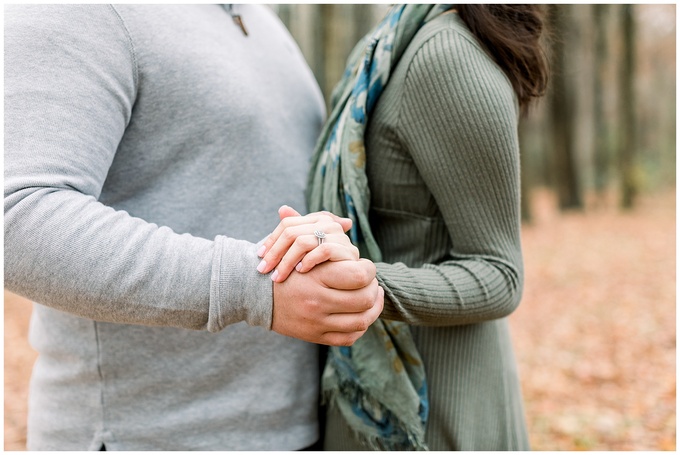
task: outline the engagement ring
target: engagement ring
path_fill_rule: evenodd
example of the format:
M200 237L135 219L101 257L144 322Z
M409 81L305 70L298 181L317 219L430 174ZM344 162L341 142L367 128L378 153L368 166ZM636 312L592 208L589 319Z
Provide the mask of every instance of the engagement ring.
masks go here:
M319 230L315 230L314 233L314 234L318 239L318 245L320 245L323 243L326 236L326 235L323 231Z

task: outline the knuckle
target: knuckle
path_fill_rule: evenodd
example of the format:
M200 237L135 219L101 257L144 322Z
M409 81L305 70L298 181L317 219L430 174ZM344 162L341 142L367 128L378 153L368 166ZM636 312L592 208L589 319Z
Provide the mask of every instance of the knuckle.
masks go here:
M326 215L321 215L317 222L317 227L323 230L327 233L343 233L344 231L341 224L331 217Z
M344 339L342 334L336 333L325 333L320 337L321 343L331 346L343 346Z
M282 255L275 252L268 252L264 259L265 262L269 265L273 264L277 264L281 261L282 257Z
M351 278L357 282L361 283L365 286L368 286L375 277L375 267L372 262L368 261L364 259L360 259L357 261L352 263L351 272Z
M311 299L306 299L304 300L305 304L305 309L306 313L311 315L318 314L321 306L318 300L309 298Z
M291 229L287 228L283 230L280 236L280 238L286 241L292 241L295 237Z
M372 322L370 320L368 316L364 316L357 321L354 332L364 332L368 329Z
M355 284L363 284L361 278L360 274L361 274L357 269L356 267L351 268L345 272L346 279L351 282Z
M373 309L375 304L375 300L371 293L365 290L361 290L358 295L347 296L346 300L345 305L353 307L355 311L360 312L365 312Z
M378 306L377 307L378 311L377 313L367 312L366 319L366 330L379 318L382 309Z
M340 224L333 222L322 225L325 233L332 234L339 234L343 232L342 230L342 226Z
M331 256L331 249L332 247L328 245L330 244L325 243L316 247L316 248L323 259L328 260Z
M366 311L375 310L376 304L375 298L373 294L372 293L368 293L363 300L363 307L364 311Z
M378 312L378 318L384 309L384 297L382 298L380 298L377 305L376 306L378 309L377 314Z
M361 331L345 332L332 332L323 334L319 338L323 344L334 346L352 346L365 332L365 330L359 330Z
M345 334L341 339L339 345L348 347L353 345L355 343L354 342L359 338L352 335L354 334Z
M297 247L299 247L303 249L307 249L308 243L304 237L300 236L298 237L296 237L293 241L293 245Z
M373 278L369 270L363 267L359 267L354 269L353 274L354 272L353 278L356 282L364 284L368 286Z
M376 275L377 271L375 263L367 259L364 259L360 261L365 265L367 271L373 279Z
M380 289L379 291L377 284L375 287L371 286L368 288L367 297L366 296L367 301L370 301L370 308L381 307L383 300L382 298L377 298L380 294Z
M374 306L371 310L370 313L369 318L371 322L370 322L369 326L373 324L382 314L383 308L382 302L378 303L380 304Z
M351 308L352 312L359 311L364 311L360 309L364 304L364 297L361 293L357 294L348 292L344 292L343 295L338 297L337 304L341 305L346 308Z
M317 222L320 224L327 224L333 222L333 218L326 212L322 212L318 214L317 218Z

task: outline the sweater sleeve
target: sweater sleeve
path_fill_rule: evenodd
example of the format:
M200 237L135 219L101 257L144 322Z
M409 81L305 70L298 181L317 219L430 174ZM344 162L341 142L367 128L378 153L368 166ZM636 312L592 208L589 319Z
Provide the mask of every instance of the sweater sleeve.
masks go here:
M475 323L503 317L511 313L519 303L522 291L523 275L520 240L519 199L519 160L516 100L508 79L477 45L455 30L448 29L432 35L417 52L410 63L401 100L398 129L402 141L437 204L449 235L451 247L441 262L410 268L401 263L377 265L379 282L386 289L386 305L382 317L406 321L414 325L445 326Z
M5 13L5 175L4 189L5 288L38 302L77 316L110 322L168 326L216 331L233 322L242 321L267 327L271 324L271 281L257 273L256 245L219 235L214 241L178 233L100 203L98 199L119 143L131 118L138 87L134 47L124 25L114 8L105 5L7 6Z

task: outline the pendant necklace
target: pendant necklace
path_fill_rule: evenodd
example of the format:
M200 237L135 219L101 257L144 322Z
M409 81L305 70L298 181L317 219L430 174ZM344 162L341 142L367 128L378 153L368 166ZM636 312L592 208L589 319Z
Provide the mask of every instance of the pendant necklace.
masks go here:
M235 12L232 4L227 4L229 5L223 5L224 8L231 17L234 22L242 31L244 35L244 36L248 36L248 34L243 21L240 15Z

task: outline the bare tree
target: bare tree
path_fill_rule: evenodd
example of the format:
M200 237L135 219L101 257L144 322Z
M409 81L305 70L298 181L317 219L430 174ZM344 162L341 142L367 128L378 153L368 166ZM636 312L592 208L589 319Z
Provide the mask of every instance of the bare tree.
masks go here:
M602 196L608 185L609 152L608 131L604 106L606 70L608 60L607 31L605 18L608 11L608 4L594 4L593 9L593 25L595 33L595 53L594 60L595 68L593 81L594 85L593 107L594 129L594 177L595 189L598 195Z
M637 144L636 117L635 112L636 103L634 86L636 62L635 57L635 37L634 4L623 4L621 8L621 32L623 40L623 57L620 69L620 121L621 143L619 144L620 156L621 188L621 208L628 209L633 207L635 198L638 192L638 184L635 173L635 159Z
M549 15L554 36L552 51L552 85L550 95L550 118L553 150L555 159L554 173L559 206L561 210L583 208L575 151L576 109L573 85L573 76L569 71L568 53L565 44L565 37L570 36L572 27L572 5L566 4L550 4L549 9Z

